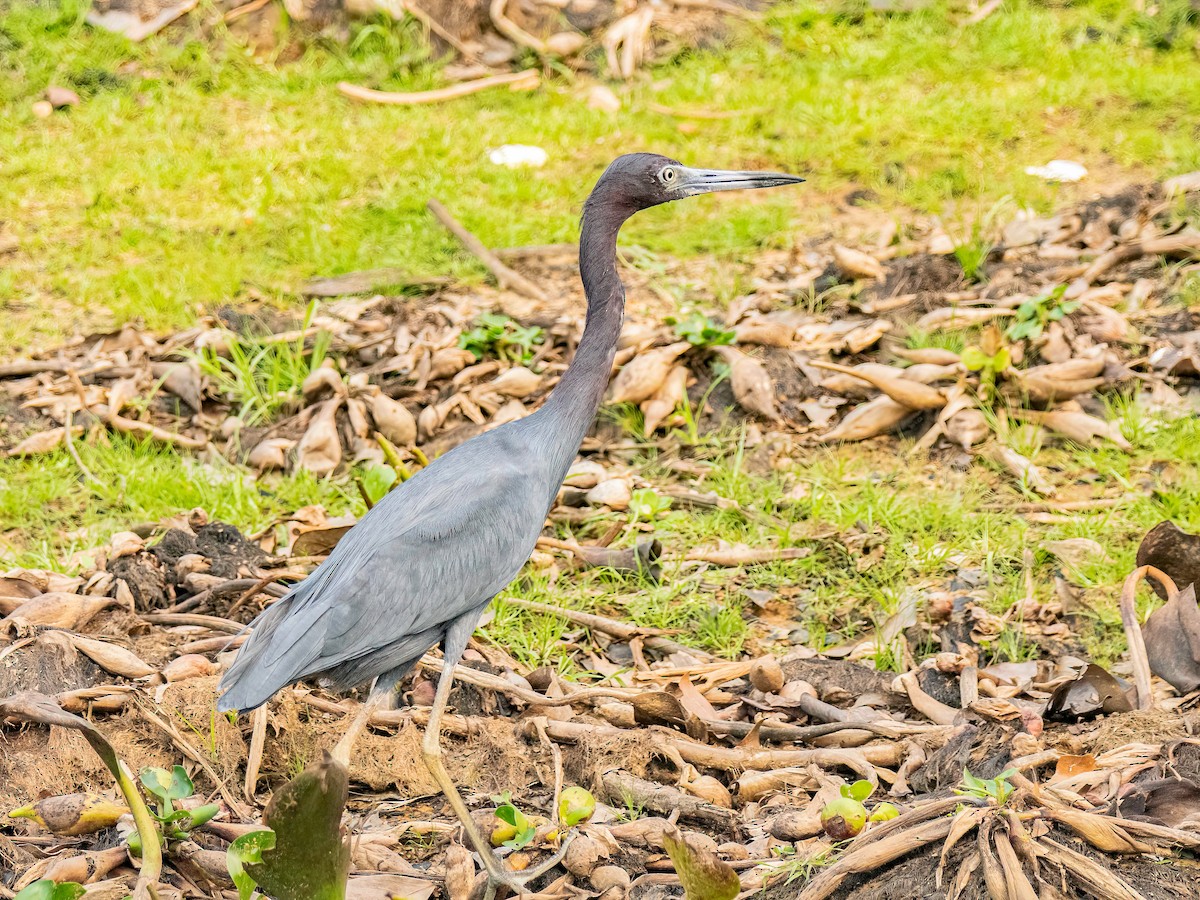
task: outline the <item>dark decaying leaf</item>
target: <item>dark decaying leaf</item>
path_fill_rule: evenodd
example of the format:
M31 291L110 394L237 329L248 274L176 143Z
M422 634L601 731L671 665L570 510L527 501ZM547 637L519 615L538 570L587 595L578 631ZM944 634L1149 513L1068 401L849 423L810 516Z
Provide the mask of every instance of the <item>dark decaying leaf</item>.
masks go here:
M662 554L662 545L660 541L653 539L640 541L633 548L615 549L583 545L572 549L572 553L582 562L588 566L609 568L622 572L640 573L654 582L658 581L661 575L661 566L659 562Z
M346 768L327 753L274 794L263 815L263 825L276 833L276 843L273 849L262 851L262 864L245 863L245 871L269 895L277 900L344 900L350 862L350 844L340 822L348 796L348 773Z
M1046 708L1046 718L1054 721L1073 722L1099 715L1130 711L1133 707L1120 684L1106 669L1091 663L1076 680L1057 686Z
M1169 778L1151 780L1138 785L1115 804L1116 808L1112 812L1126 818L1144 819L1171 828L1187 830L1200 830L1200 784L1193 780Z
M341 525L339 526L316 528L300 533L296 538L290 550L291 556L321 556L330 553L337 543L350 529L353 525Z
M708 732L702 721L687 711L675 696L665 691L648 691L634 697L631 702L633 706L635 722L641 725L664 725L684 731L695 739L704 739Z
M1200 535L1188 534L1169 521L1163 521L1151 529L1143 539L1137 551L1136 562L1138 567L1148 565L1158 569L1170 577L1181 590L1200 580ZM1150 579L1150 585L1159 596L1165 599L1167 595L1165 588L1156 580Z
M1151 671L1172 685L1179 692L1185 694L1200 687L1200 608L1197 604L1194 583L1168 597L1167 603L1151 614L1142 629L1146 652ZM1157 590L1159 583L1152 581Z

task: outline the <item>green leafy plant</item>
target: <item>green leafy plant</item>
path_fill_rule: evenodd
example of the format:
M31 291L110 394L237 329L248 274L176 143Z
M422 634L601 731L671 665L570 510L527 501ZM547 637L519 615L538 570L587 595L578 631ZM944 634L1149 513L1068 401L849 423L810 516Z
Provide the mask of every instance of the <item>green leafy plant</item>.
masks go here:
M995 383L998 376L1008 369L1011 362L1011 354L998 328L990 326L982 332L979 344L966 347L960 355L960 360L966 369L980 373L980 394L984 400L990 402L995 392Z
M731 344L735 337L735 331L723 328L701 312L693 312L683 317L667 317L666 322L672 326L679 337L696 347L705 348Z
M961 268L967 281L978 282L985 280L985 266L988 258L993 248L993 244L975 233L971 239L955 245L953 253Z
M536 826L513 804L510 792L491 798L497 805L495 816L506 828L498 827L493 831L492 840L494 845L519 849L529 844L536 836Z
M274 849L276 841L275 833L271 830L265 829L246 833L235 839L228 848L226 859L227 868L238 892L239 900L249 900L255 894L256 884L254 880L245 870L246 865L263 864L263 851Z
M191 355L219 392L229 397L238 408L237 415L247 425L257 425L275 418L280 411L297 403L304 380L323 363L333 337L322 329L314 335L311 349L306 349L306 339L302 336L291 342L277 341L271 335L255 337L234 337L225 348L205 348ZM310 329L317 310L315 301L308 307L301 331L302 335Z
M220 811L220 806L213 804L204 805L191 810L175 808L175 802L192 796L195 791L194 784L182 766L177 765L170 770L149 766L140 773L140 781L146 792L155 799L155 810L150 813L158 825L161 839L165 842L170 840L179 841L187 839L192 831L210 820ZM142 849L140 835L135 832L127 839L131 851L139 855Z
M1061 319L1079 307L1080 301L1062 301L1067 288L1067 284L1060 284L1050 291L1024 301L1017 309L1016 313L1005 332L1005 337L1009 340L1034 339L1040 336L1047 325Z
M57 883L49 879L42 879L28 885L15 895L14 900L75 900L86 893L86 889L83 885L73 882L67 882Z
M371 504L376 503L384 497L400 479L398 472L393 466L376 463L364 466L358 480L365 499Z
M488 356L518 364L528 363L534 355L533 348L544 341L544 331L536 326L521 326L510 317L500 313L485 313L480 316L474 329L459 336L458 346L471 352L479 360Z
M645 521L649 522L656 519L659 515L668 511L672 505L672 498L661 496L651 489L638 489L632 492L629 505L630 522Z
M994 778L985 780L974 776L969 770L964 768L963 780L955 790L958 795L971 796L990 801L997 806L1003 806L1014 790L1008 779L1019 773L1014 769L1008 769L1002 772Z

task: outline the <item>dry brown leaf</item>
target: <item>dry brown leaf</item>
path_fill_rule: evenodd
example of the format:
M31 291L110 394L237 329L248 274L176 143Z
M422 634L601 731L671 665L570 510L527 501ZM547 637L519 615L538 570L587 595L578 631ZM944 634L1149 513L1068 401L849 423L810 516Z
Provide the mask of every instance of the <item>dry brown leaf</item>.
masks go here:
M282 470L286 468L287 462L287 454L297 445L295 441L282 438L269 438L262 441L252 449L247 458L247 464L261 472L272 470Z
M650 349L636 356L620 370L612 384L609 403L640 403L652 397L660 388L671 370L676 359L692 346L687 342L678 342L669 345Z
M676 365L670 371L660 387L653 396L643 402L641 406L644 422L643 432L648 437L654 434L663 421L674 412L685 395L687 382L690 374L686 366Z
M775 395L774 384L762 363L750 356L732 347L719 347L718 351L730 366L730 375L734 396L740 406L747 411L774 421L780 420Z
M22 440L2 454L7 458L46 454L55 451L65 443L66 431L65 427L58 427L34 434ZM81 435L84 429L78 425L72 428L72 436Z
M72 634L69 639L75 648L98 664L103 669L118 676L134 679L152 675L156 670L145 662L132 651L113 643Z
M860 441L888 433L915 413L912 409L885 396L881 396L857 407L841 420L836 427L818 438L821 442L842 441Z
M415 445L417 437L417 423L410 411L401 403L378 391L369 398L371 416L377 431L398 448L407 449Z
M310 472L317 477L327 476L337 469L342 457L342 445L337 426L336 415L341 403L338 399L325 401L319 405L297 447L296 466Z
M18 623L27 626L36 625L74 631L103 609L116 605L117 601L111 598L87 596L63 592L51 592L26 601L16 608L4 621Z
M881 279L885 276L886 271L882 264L874 257L869 254L836 243L833 248L834 262L840 273L845 277L852 280L867 278L874 279Z
M876 387L886 396L912 410L940 409L946 405L946 396L942 391L919 382L902 377L881 376L870 372L819 361L812 361L813 366L864 380Z

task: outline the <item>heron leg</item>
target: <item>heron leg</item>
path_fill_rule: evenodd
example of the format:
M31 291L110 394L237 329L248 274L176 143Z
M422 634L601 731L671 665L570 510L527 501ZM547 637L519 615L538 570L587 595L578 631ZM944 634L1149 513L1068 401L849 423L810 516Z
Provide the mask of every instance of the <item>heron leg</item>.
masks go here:
M445 769L440 741L441 721L446 708L453 683L453 672L461 657L478 620L478 616L472 615L456 620L450 627L443 642L444 654L444 665L440 675L422 746L423 759L432 776L453 810L463 828L467 840L480 858L488 875L488 894L494 894L496 887L502 885L519 894L525 892L522 879L506 869L492 851L491 847L478 828L468 808Z

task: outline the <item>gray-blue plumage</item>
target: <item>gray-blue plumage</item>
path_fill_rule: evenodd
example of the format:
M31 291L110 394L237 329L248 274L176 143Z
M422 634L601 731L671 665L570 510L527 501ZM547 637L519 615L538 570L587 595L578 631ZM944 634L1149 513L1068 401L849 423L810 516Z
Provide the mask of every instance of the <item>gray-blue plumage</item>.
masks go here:
M640 153L620 157L608 167L585 203L580 242L580 274L588 300L586 327L572 362L542 408L528 417L484 433L439 458L389 494L342 538L329 557L310 577L255 619L252 632L221 681L220 710L254 709L290 683L316 677L342 689L378 678L377 686L388 688L432 646L443 642L447 664L441 681L448 679L487 603L512 580L532 551L560 485L592 422L608 382L623 317L624 293L616 268L616 237L623 222L640 209L701 193L793 183L804 180L789 175L691 169L659 155ZM436 703L431 728L442 708Z
M343 537L324 564L255 621L252 633L221 683L229 687L219 700L220 710L252 710L288 684L318 675L332 687L347 689L388 673L393 684L424 653L442 640L449 624L468 614L478 619L488 602L516 576L535 544L550 505L571 460L550 469L529 465L548 448L545 431L534 416L492 430L450 451L389 494Z

